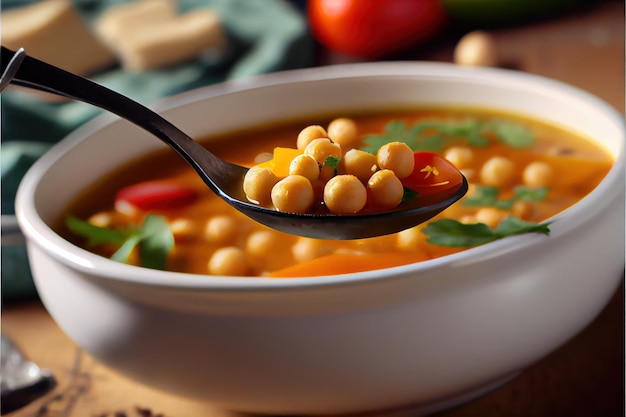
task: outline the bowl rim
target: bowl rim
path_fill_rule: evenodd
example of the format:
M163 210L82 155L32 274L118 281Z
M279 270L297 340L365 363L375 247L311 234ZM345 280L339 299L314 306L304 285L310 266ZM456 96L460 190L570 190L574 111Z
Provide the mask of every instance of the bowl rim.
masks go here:
M81 126L56 144L29 169L19 186L16 198L16 217L21 229L28 241L32 241L61 262L90 275L114 281L191 290L255 291L334 286L368 282L426 272L433 269L469 263L539 243L546 236L534 234L512 236L445 256L402 266L362 272L312 277L275 278L219 276L163 271L119 263L77 247L59 236L38 215L34 200L38 181L56 162L62 155L79 145L92 134L120 120L117 116L104 112ZM626 122L613 107L601 99L579 88L560 81L534 74L509 69L478 67L462 67L442 62L397 62L351 63L282 71L229 81L202 87L159 100L149 107L161 113L212 97L244 90L301 82L360 77L415 76L473 81L486 80L503 83L522 82L537 89L545 89L578 98L599 108L602 113L617 124L622 134L620 149L608 174L594 190L573 206L547 220L557 225L564 224L573 229L586 220L585 209L596 204L601 195L609 196L610 186L624 179L623 168L625 159L624 140L626 133ZM559 228L554 234L567 232Z

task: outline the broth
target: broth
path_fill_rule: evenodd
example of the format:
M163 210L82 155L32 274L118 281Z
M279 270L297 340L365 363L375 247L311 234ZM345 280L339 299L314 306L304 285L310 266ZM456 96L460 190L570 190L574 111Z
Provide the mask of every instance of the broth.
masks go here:
M339 274L388 267L422 261L460 251L465 247L435 245L424 232L428 223L392 235L349 241L329 241L298 237L271 230L241 215L212 193L192 169L172 150L152 154L119 168L82 193L67 207L66 214L109 229L139 224L149 211L133 208L127 210L114 203L120 190L138 183L155 180L182 185L193 192L193 197L177 208L160 208L149 212L166 218L176 242L166 261L166 270L203 274L286 277ZM483 223L493 229L509 214L530 223L540 223L571 206L596 187L611 167L613 160L605 150L582 137L553 126L513 115L478 109L420 109L370 114L343 114L356 122L363 147L382 140L391 120L408 131L417 123L424 123L422 146L441 146L439 152L455 163L468 179L470 190L465 197L435 218L430 223L445 219L455 219L462 224ZM310 124L327 126L332 117L315 117L274 126L266 126L201 141L215 154L234 163L250 167L259 162L259 157L278 147L295 148L297 133ZM109 244L88 245L86 239L70 232L61 218L57 229L69 241L108 258L117 251L118 246ZM456 126L442 139L433 139L434 128L428 126L446 122ZM498 135L522 138L534 137L532 142L521 145L494 139ZM468 146L467 130L471 136L478 132L488 146ZM140 263L136 249L129 258L130 263ZM541 197L520 196L540 190Z

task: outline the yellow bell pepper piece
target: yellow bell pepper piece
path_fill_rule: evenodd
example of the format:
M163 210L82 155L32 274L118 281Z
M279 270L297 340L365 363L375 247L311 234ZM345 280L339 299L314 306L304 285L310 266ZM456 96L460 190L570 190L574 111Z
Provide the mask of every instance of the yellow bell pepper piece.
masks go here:
M289 175L289 168L292 160L298 155L304 153L300 150L291 148L280 147L276 147L273 152L273 158L270 160L262 163L257 166L264 168L270 168L276 177L282 178Z

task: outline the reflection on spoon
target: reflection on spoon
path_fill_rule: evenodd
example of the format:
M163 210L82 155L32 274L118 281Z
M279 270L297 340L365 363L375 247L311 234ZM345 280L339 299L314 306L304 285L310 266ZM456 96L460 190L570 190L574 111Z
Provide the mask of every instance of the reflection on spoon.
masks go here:
M52 375L48 370L39 368L34 362L28 360L14 343L7 337L3 334L1 338L0 353L1 351L0 369L1 413L4 414L11 412L23 407L36 399L41 397L52 390L56 385L56 381Z
M391 211L347 215L323 214L301 214L276 211L248 202L243 190L243 180L248 169L220 159L159 115L129 98L91 81L26 55L23 49L14 52L2 46L1 62L2 68L1 89L10 83L27 87L82 101L112 112L155 135L179 153L214 192L236 209L251 218L267 226L290 234L323 239L354 239L378 236L397 232L427 221L461 198L467 191L467 182L463 176L457 189L447 191L441 195L431 195L426 199L406 207L402 205Z

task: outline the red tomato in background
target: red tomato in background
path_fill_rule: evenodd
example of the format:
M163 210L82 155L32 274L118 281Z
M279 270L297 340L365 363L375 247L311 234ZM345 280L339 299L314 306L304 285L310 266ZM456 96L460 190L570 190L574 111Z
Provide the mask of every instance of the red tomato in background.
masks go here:
M311 30L317 41L334 51L366 59L375 59L398 52L427 40L440 31L446 23L446 14L439 0L307 0L307 12Z

